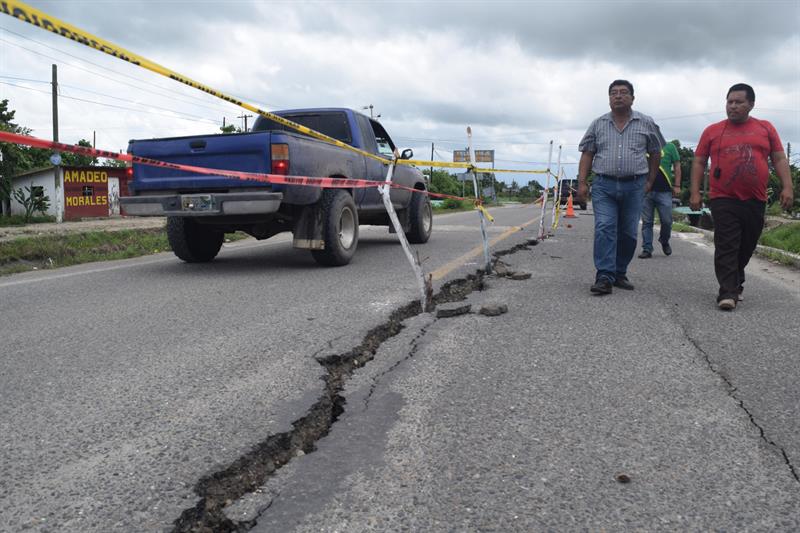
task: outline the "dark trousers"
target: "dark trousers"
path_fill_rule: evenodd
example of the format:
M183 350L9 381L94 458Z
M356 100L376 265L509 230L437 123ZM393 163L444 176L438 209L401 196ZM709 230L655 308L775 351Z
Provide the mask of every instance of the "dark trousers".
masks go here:
M712 199L709 203L714 223L714 242L715 248L714 259L715 271L719 286L719 293L717 301L728 298L736 299L742 291L745 278L744 270L754 251L763 228L765 215L765 203L757 200L742 200L727 198Z

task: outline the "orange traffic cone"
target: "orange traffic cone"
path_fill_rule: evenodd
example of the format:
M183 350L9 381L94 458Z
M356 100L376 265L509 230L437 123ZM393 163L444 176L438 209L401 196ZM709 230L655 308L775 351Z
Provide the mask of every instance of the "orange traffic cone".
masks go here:
M566 214L565 213L565 218L576 218L576 216L574 212L573 201L573 197L571 191L570 194L568 198Z

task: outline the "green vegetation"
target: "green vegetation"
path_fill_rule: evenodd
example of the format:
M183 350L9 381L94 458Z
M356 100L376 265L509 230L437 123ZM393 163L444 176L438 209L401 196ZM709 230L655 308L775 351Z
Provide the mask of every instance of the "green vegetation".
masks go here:
M764 232L758 242L763 245L795 253L800 253L800 223L786 223Z
M9 215L11 216L0 217L0 227L22 226L26 224L43 223L55 222L56 220L54 216L31 216L30 220L26 223L24 215Z
M518 201L522 202L531 201L541 194L542 186L535 180L529 181L527 185L521 186L514 180L510 185L497 179L492 173L480 174L479 187L480 191L493 185L498 199L502 198L508 201ZM465 182L459 181L458 176L444 170L434 169L431 176L431 169L423 169L423 173L429 178L431 192L467 198L474 198L474 186L471 181Z
M11 241L0 242L0 275L36 270L56 268L92 262L131 258L171 250L167 240L165 228L125 230L109 232L97 231L92 232L19 238ZM233 241L247 238L245 233L226 234L226 241Z
M691 233L696 232L695 228L689 225L679 222L674 222L672 226L672 231L682 233Z

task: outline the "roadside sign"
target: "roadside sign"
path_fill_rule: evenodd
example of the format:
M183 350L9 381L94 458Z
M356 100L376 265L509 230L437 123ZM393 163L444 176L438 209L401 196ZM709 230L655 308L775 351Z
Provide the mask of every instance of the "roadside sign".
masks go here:
M476 162L483 162L494 163L494 150L475 150ZM453 162L470 162L470 159L468 150L454 150L453 155Z

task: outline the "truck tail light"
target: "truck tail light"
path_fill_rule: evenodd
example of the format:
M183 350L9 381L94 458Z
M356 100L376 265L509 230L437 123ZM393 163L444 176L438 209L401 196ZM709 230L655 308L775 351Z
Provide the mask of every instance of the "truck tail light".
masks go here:
M272 174L285 175L289 175L289 151L288 144L271 144L271 166Z

